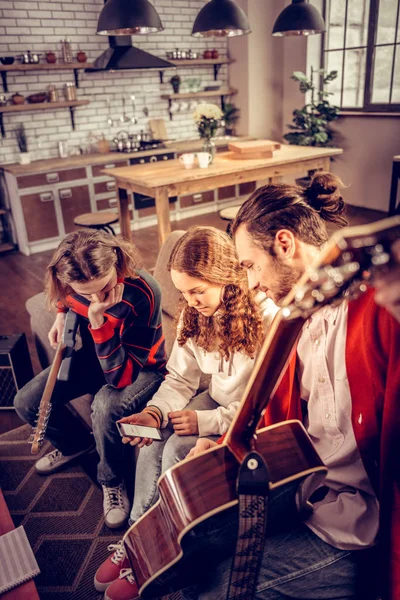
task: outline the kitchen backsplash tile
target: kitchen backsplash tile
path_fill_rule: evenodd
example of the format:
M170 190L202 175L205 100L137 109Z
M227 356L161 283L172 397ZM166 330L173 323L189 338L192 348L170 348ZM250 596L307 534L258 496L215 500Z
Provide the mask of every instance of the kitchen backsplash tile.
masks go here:
M87 74L79 71L80 85L77 98L90 100L90 104L75 111L76 131L71 131L69 109L63 110L4 115L4 121L7 137L0 140L0 163L16 162L18 158L18 149L13 132L20 123L24 123L33 160L58 156L58 141L69 139L69 149L87 145L90 133L97 135L104 134L110 141L120 130L127 129L127 123L121 123L117 126L108 126L107 121L109 116L108 99L110 103L110 111L114 119L122 114L122 98L125 97L126 111L131 116L131 95L135 95L137 125L128 124L129 133L148 131L148 119L161 117L165 119L169 138L180 139L197 138L197 132L192 119L192 110L174 114L173 120L169 121L168 102L160 98L161 94L173 92L168 80L175 71L164 73L164 84L159 83L159 71L125 71ZM90 63L108 48L108 38L96 35L97 18L104 4L103 0L56 2L9 0L0 0L0 28L4 33L0 45L0 56L10 56L20 54L27 50L42 54L41 63L46 52L53 50L57 55L57 61L61 62L60 38L70 38L74 57L79 50L84 50ZM217 48L221 56L227 56L227 40L204 40L192 38L190 34L195 17L204 4L203 0L152 0L166 29L161 33L145 36L132 36L132 43L141 49L163 58L168 50L189 48L202 54L205 49ZM64 84L75 80L72 71L9 72L7 76L9 91L7 97L17 92L26 95L46 90L49 84L55 84L62 99ZM182 88L186 79L200 78L203 86L213 83L213 67L186 67L176 70L182 79ZM228 67L223 65L217 78L226 85L228 81ZM146 106L150 112L147 118L142 111ZM217 98L206 98L207 101L219 103Z

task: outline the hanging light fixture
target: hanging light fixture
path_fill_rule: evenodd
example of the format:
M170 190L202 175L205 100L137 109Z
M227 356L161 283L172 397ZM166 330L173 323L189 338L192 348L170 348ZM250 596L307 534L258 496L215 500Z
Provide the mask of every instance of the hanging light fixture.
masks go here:
M164 29L159 16L153 5L147 0L107 0L100 14L97 29L97 34L111 36L155 33Z
M234 3L233 0L210 0L199 12L195 20L192 31L192 36L199 37L233 37L247 34L251 32L247 17L243 10Z
M289 36L310 35L325 32L325 24L323 19L317 9L306 0L292 0L292 3L283 10L277 18L272 31L272 36Z

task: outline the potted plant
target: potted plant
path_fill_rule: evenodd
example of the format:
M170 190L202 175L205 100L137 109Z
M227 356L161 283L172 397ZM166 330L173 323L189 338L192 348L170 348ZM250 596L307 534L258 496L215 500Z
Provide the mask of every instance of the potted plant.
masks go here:
M173 88L173 92L177 94L179 93L179 91L181 79L179 75L175 74L170 78L170 82Z
M235 123L239 120L240 116L239 117L240 109L235 106L235 105L230 103L226 103L223 110L222 117L222 123L224 127L224 131L225 135L230 135L230 136L235 134Z
M19 162L21 164L30 164L30 155L28 149L28 144L25 129L23 124L19 124L21 125L15 130L15 134L18 146L20 151Z
M334 134L328 124L339 117L339 108L330 104L327 98L333 94L325 91L324 87L331 82L336 79L338 75L337 71L332 71L328 73L323 69L316 69L311 68L311 76L309 80L303 72L294 72L291 78L300 83L300 91L304 93L311 92L311 96L310 103L306 104L300 109L293 110L293 121L294 125L287 125L292 131L283 136L289 143L295 145L324 147L325 146L331 146ZM315 74L318 74L322 81L321 90L314 80Z

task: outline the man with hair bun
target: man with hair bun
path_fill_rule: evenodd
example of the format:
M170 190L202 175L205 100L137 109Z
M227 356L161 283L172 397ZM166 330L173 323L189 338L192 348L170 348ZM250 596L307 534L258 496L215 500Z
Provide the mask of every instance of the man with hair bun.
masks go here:
M289 530L267 538L255 593L254 600L324 600L377 600L398 600L400 596L400 554L395 545L400 536L400 414L399 410L400 392L400 280L399 267L376 282L376 292L372 289L351 302L345 301L336 307L325 306L311 316L303 328L294 354L264 415L264 425L295 418L302 420L318 453L329 470L324 484L311 498L314 510L310 517ZM247 271L251 289L264 291L278 306L319 253L322 245L328 238L326 223L346 225L343 215L345 204L340 193L341 180L329 173L317 173L307 189L282 184L262 187L255 191L242 206L232 226L232 233L241 264ZM219 564L213 573L205 574L201 587L184 592L185 598L224 600L228 588L231 560ZM192 456L212 446L213 442L202 439L191 452ZM395 242L392 251L400 264L400 242Z

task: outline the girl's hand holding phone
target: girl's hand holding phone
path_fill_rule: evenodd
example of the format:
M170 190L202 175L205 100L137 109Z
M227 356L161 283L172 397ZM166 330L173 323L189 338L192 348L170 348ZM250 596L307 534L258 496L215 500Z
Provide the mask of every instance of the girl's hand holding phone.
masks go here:
M197 415L196 411L187 409L189 410L176 411L168 413L168 417L173 425L174 431L177 435L190 435L199 433Z
M129 424L140 425L149 427L156 428L158 424L156 419L148 412L141 412L123 418L116 422L122 424L124 423ZM139 448L153 444L153 438L139 437L132 438L130 437L122 437L122 441L125 445L129 443L132 446L136 446L137 444Z

